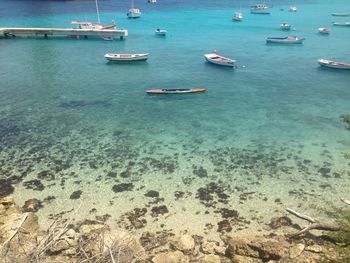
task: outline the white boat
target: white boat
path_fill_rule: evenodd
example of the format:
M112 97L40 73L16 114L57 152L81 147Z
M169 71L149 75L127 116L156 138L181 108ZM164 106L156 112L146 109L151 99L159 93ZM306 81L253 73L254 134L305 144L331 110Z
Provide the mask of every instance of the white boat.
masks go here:
M335 16L345 17L350 16L350 12L346 13L333 13L330 15Z
M300 44L306 39L304 38L299 38L295 36L290 36L286 37L270 37L266 38L266 42L268 43L272 43L289 44Z
M71 24L76 26L79 29L87 29L96 30L94 29L101 30L116 29L116 25L114 21L112 21L112 24L107 26L101 25L99 10L98 4L97 0L95 0L96 10L98 22L82 21L77 20L71 21ZM113 37L109 36L102 36L102 39L107 40L113 40Z
M107 60L112 61L124 62L139 61L143 61L148 59L148 53L142 54L120 54L108 53L104 56Z
M166 36L167 32L167 30L161 29L156 29L155 32L156 35L162 36Z
M128 10L127 17L130 18L137 18L141 17L141 13L140 9L136 8L131 8Z
M134 0L132 0L131 3L131 8L128 10L127 15L128 18L137 18L141 17L141 12L139 8L135 8L134 5Z
M240 12L235 12L234 17L233 15L233 20L236 21L242 21L243 17L243 14Z
M291 5L289 11L292 12L297 12L297 7L295 5Z
M339 69L348 69L349 71L350 67L350 64L339 62L323 59L319 59L318 62L321 66L332 68Z
M234 59L224 57L217 54L205 54L205 59L209 62L217 65L230 67L234 67L236 60L232 60Z
M338 26L350 26L350 22L333 22L333 25Z
M287 23L282 23L280 26L281 29L286 30L290 30L291 29L291 25Z
M152 4L157 2L157 0L148 0L148 3L152 3Z
M250 12L254 14L270 14L270 8L265 4L256 4L250 7Z
M318 28L318 32L321 34L329 34L331 30L331 28Z

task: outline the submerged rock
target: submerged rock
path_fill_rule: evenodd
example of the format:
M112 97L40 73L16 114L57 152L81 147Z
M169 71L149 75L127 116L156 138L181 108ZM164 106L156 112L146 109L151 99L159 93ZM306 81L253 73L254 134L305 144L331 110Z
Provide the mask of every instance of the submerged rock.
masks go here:
M112 188L112 190L116 193L126 191L132 191L134 187L135 186L131 183L123 183L115 185Z
M31 189L37 191L42 191L45 187L41 182L40 180L35 179L33 180L27 181L22 184L27 188L25 189Z
M290 248L289 250L290 258L293 259L301 255L301 254L304 250L305 249L305 245L300 243L301 244L297 244L291 247Z
M22 207L22 211L25 212L37 212L40 208L44 207L42 206L42 202L39 200L34 198L26 201L25 202L24 206Z
M157 191L152 190L148 191L145 195L147 197L158 198L159 196L159 192Z
M159 215L163 215L164 214L169 213L168 208L164 205L159 206L153 207L151 211L152 211L152 216L155 217Z
M0 197L5 197L13 193L14 191L14 187L7 181L3 179L0 179Z
M76 191L75 191L70 195L70 199L79 199L81 197L82 191L80 190Z
M285 216L281 216L283 217L276 217L272 218L270 224L269 222L269 226L273 229L276 229L281 227L284 226L288 226L292 225L292 221L289 217Z

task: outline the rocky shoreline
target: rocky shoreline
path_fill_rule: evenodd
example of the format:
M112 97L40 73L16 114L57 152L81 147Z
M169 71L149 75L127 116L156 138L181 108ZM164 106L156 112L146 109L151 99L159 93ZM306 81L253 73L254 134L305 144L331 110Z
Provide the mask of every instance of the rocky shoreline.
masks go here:
M223 234L220 240L209 240L204 237L188 233L176 234L166 231L153 233L145 232L140 236L135 236L124 229L115 230L103 222L90 220L86 220L77 224L72 224L67 215L59 215L53 219L49 229L41 229L38 222L38 218L35 212L38 204L34 200L30 200L21 208L16 205L13 197L2 197L0 201L0 263L23 262L88 262L115 263L130 262L179 263L193 262L208 263L228 263L299 262L349 262L349 255L338 250L336 244L330 237L318 236L310 234L292 238L288 234L295 233L296 229L300 230L300 226L292 223L291 219L286 216L272 219L270 225L271 230L270 234L263 236L238 236Z

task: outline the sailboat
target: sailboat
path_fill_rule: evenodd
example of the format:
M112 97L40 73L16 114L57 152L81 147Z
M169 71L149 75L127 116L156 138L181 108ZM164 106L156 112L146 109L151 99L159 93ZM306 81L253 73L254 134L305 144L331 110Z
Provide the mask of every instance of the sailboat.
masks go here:
M129 18L137 18L141 17L141 14L140 9L134 7L134 0L132 0L131 3L131 7L128 11L127 16Z
M116 27L116 25L114 21L112 21L112 24L107 26L105 26L101 25L99 10L98 4L97 0L95 0L96 9L98 22L82 21L77 20L71 21L71 24L75 25L80 29L88 29L95 30L93 29L102 30L115 29ZM113 39L109 36L103 36L101 37L105 40L111 40Z
M235 13L232 19L234 20L232 21L242 21L243 17L242 11L241 10L241 6L238 12L235 12Z

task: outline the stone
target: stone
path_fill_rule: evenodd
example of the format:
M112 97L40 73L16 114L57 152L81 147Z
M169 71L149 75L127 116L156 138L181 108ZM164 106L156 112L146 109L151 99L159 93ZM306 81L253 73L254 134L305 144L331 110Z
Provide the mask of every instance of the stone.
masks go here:
M235 263L263 263L263 261L261 259L249 257L238 255L234 255L233 259L232 257L232 262Z
M200 261L200 263L221 263L221 261L219 256L212 254L208 254L210 255L205 255Z
M290 258L293 259L301 255L301 254L304 250L305 249L305 245L300 243L291 247L290 248L289 250Z
M176 252L168 252L159 254L155 256L152 260L153 263L189 263L189 258L179 251L174 251Z
M41 201L35 198L25 201L24 207L23 205L22 210L24 212L36 212L41 208L43 207Z
M192 236L187 234L185 234L183 235L174 237L170 239L170 243L172 247L185 253L188 253L194 250L195 246L195 242Z
M206 240L202 242L201 247L202 252L206 254L216 254L225 255L226 249L225 247L221 246L220 247L218 242L210 241L206 241Z
M14 191L14 187L7 181L3 179L0 179L0 198L3 197L5 197L13 193Z
M56 255L60 253L64 250L66 250L71 247L70 246L69 243L65 240L61 239L63 240L59 240L56 242L51 246L49 248L47 251L47 254L50 255Z
M305 250L313 253L323 253L324 251L323 247L318 245L313 245L306 247Z
M6 207L10 206L15 205L14 198L12 197L4 197L0 198L0 204Z
M262 259L263 261L276 260L280 260L287 252L285 247L290 247L286 241L279 240L269 239L262 237L246 237L242 236L240 237L229 238L228 243L227 254L232 257L238 255L255 258Z
M292 222L290 218L286 216L281 216L283 217L276 217L272 218L269 225L272 229L276 229L281 227L284 226L289 226L293 223Z
M102 224L83 224L79 229L79 233L83 235L88 235L92 233L93 232L99 231L103 231L107 229L108 227L106 225Z

